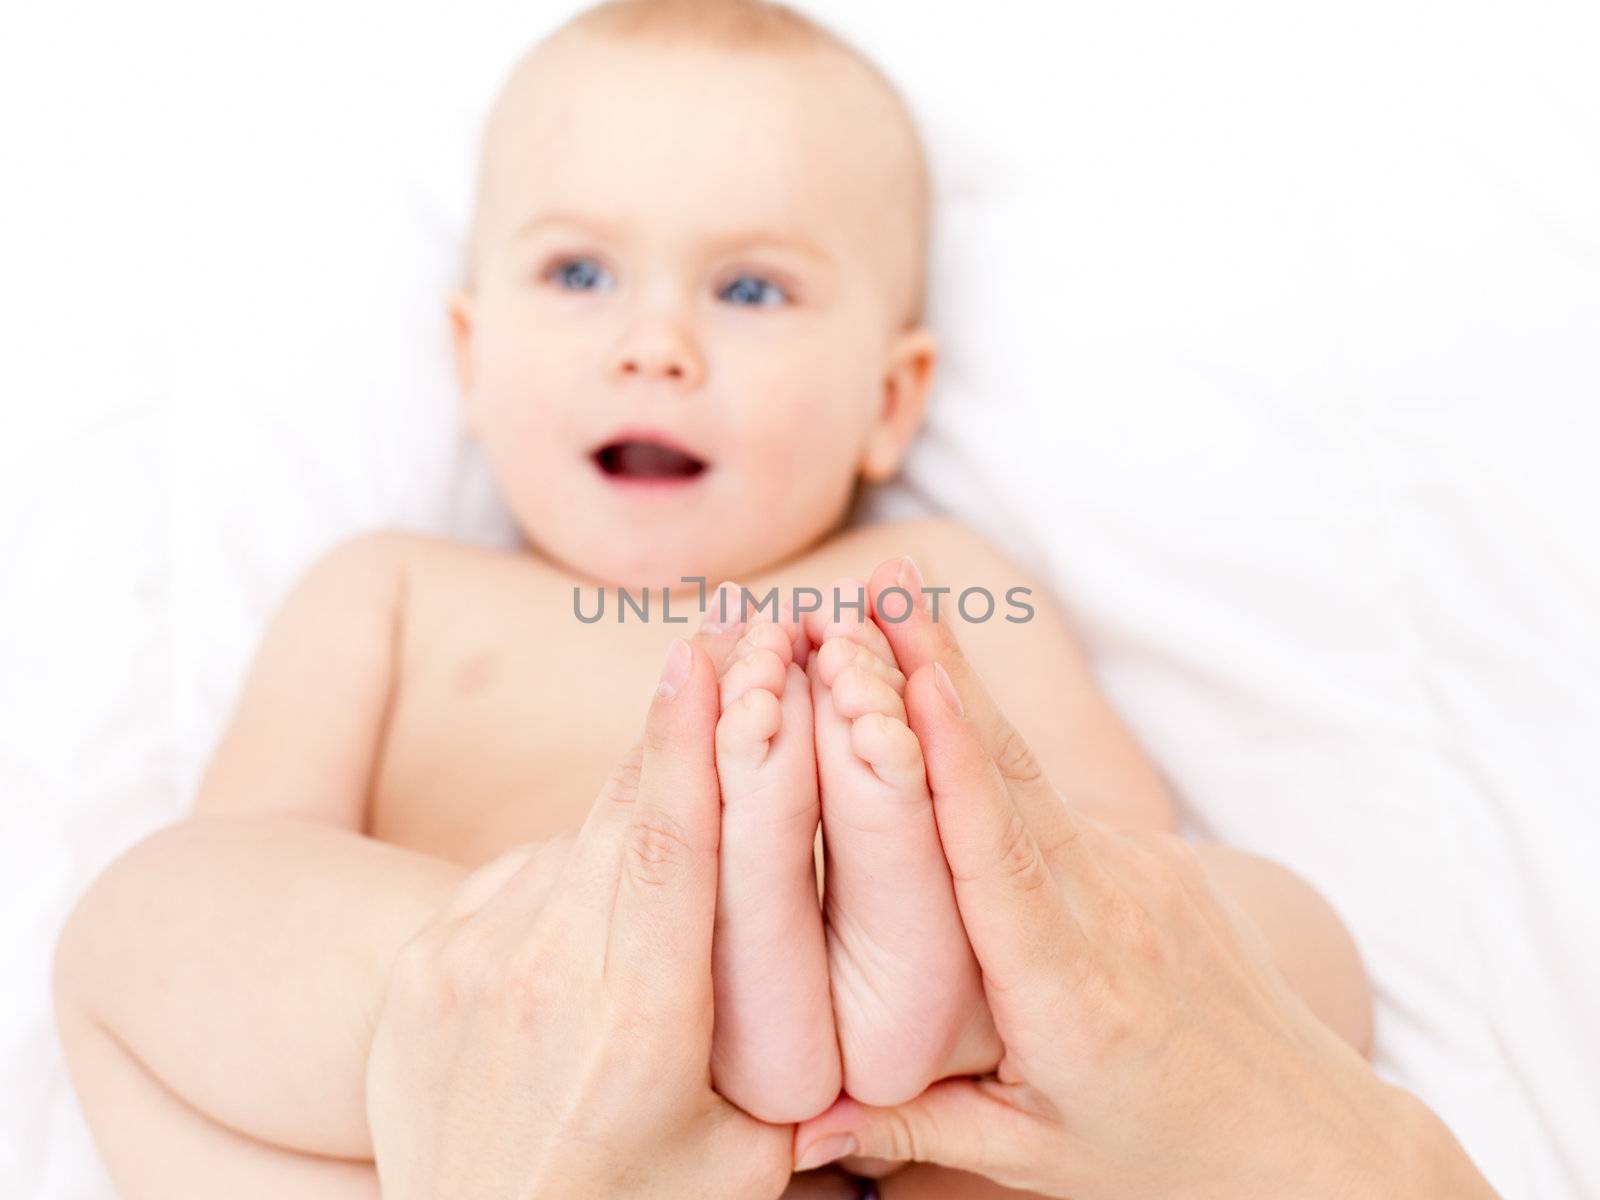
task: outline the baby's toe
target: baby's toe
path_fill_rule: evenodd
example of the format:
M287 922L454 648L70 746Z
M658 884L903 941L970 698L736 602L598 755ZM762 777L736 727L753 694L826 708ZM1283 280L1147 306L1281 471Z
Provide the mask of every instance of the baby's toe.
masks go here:
M897 668L897 661L887 637L870 616L857 615L852 609L840 612L839 619L826 621L820 629L822 644L832 638L845 638L866 649L887 665Z
M824 642L816 657L817 672L823 683L831 686L842 671L853 666L883 680L899 694L904 695L906 679L891 660L887 661L869 648L846 636L835 636Z
M806 662L811 646L803 620L795 614L793 606L788 599L779 605L779 612L774 624L786 637L789 643L791 660L804 666Z
M851 615L866 616L865 600L859 614L854 608L858 589L865 598L865 587L857 580L840 580L821 590L820 596L816 596L817 607L807 609L801 617L801 625L811 645L820 647L826 639L828 628L843 617ZM842 609L841 604L848 604L850 608Z
M733 661L724 674L720 683L721 706L724 710L753 689L763 689L772 693L775 699L783 694L786 679L788 663L780 653L766 648L754 648Z
M833 709L840 716L848 720L853 720L870 713L878 713L904 722L906 711L900 692L886 679L859 665L853 664L838 672L831 687Z
M919 796L925 794L926 776L919 741L904 721L879 712L869 712L856 718L851 725L851 745L855 753L868 764L881 781L897 791L914 793Z
M794 659L794 644L790 632L781 626L769 621L761 621L750 624L735 646L729 666L750 654L763 650L776 654L786 664Z
M715 738L719 770L725 774L731 770L749 770L761 765L765 759L772 739L780 732L782 721L782 706L777 694L763 687L751 687L725 706L717 724Z
M859 579L846 577L838 579L823 589L820 607L815 611L806 613L804 627L813 644L820 645L827 637L839 635L863 626L881 634L872 621L870 599L865 581Z

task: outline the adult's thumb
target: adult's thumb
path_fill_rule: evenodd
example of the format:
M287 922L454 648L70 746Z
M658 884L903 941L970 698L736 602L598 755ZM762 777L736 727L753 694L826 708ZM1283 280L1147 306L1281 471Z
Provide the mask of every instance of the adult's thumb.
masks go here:
M872 1108L843 1096L822 1114L795 1127L795 1170L808 1170L845 1157L855 1156L893 1161L929 1163L990 1176L1003 1183L1025 1166L1027 1135L1033 1120L1004 1099L1005 1085L954 1079L934 1084L914 1100L891 1108Z

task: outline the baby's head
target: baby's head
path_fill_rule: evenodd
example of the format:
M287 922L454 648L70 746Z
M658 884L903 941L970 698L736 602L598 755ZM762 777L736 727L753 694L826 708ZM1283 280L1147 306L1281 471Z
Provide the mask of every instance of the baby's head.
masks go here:
M467 283L450 302L468 431L480 442L507 504L531 545L584 578L620 585L671 586L683 575L738 579L805 549L840 525L858 483L892 476L920 423L936 350L921 322L929 201L926 167L913 124L896 92L867 61L801 15L761 0L623 0L586 11L536 47L515 68L486 127Z

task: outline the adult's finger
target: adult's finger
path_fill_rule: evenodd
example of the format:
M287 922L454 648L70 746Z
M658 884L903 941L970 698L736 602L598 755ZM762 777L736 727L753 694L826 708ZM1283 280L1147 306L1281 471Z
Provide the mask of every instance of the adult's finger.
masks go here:
M1005 1084L993 1079L978 1080L952 1079L934 1084L912 1101L892 1108L871 1108L844 1096L821 1115L797 1125L794 1136L795 1167L804 1171L851 1155L898 1162L922 1162L972 1172L1015 1186L1026 1185L1030 1147L1037 1144L1022 1085Z
M963 925L985 978L995 1019L1010 1050L1026 1052L1030 1029L1041 1028L1037 1021L1008 1022L1005 1018L1059 1011L1072 957L1086 952L1085 940L1050 866L1044 847L1015 802L1011 788L980 741L973 721L962 713L941 665L928 662L909 679L905 696L909 723L921 743L939 836L951 872Z
M611 917L616 901L626 830L634 812L643 758L642 741L625 753L606 780L572 842L560 872L559 884L551 900L562 907L561 923L583 934L574 940L588 946L588 962L597 972L605 962ZM490 905L498 907L502 900L498 896Z
M945 605L937 619L923 592L924 581L914 561L908 555L879 564L867 581L874 619L889 641L901 671L908 676L934 662L943 667L959 696L961 708L970 717L983 746L1011 790L1027 824L1042 838L1054 842L1070 833L1070 819L1065 802L1044 775L1029 746L1004 715L962 653L953 631L953 605Z
M697 1005L710 988L710 962L717 878L717 856L720 828L720 793L714 755L714 734L719 711L717 675L703 650L680 640L671 647L645 725L643 752L634 810L622 826L622 858L606 959L606 974L628 993L640 992L665 1005Z
M573 854L567 865L567 887L575 891L581 907L600 912L609 920L618 881L617 864L626 827L633 821L644 748L640 741L625 754L606 781L577 836ZM706 656L718 676L732 655L748 623L739 618L739 584L724 582L710 594L703 619L689 643Z
M707 606L700 625L692 640L700 648L704 651L712 664L714 673L720 676L733 654L740 637L750 624L741 604L742 587L733 581L724 581L707 596Z
M797 614L791 600L780 596L780 589L775 586L761 594L728 580L709 597L703 629L718 632L725 626L736 635L731 643L718 642L707 648L720 675L737 649L737 635L748 633L758 625L769 624L785 633L789 643L789 658L805 667L812 645L804 620Z

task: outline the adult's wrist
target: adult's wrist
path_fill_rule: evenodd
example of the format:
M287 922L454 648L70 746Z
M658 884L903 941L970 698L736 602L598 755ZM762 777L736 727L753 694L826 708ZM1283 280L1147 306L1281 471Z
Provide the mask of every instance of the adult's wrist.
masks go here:
M1402 1098L1400 1102L1408 1112L1412 1134L1409 1145L1413 1147L1411 1189L1404 1195L1426 1198L1449 1196L1456 1200L1499 1200L1499 1194L1493 1189L1443 1120L1419 1099L1402 1089L1395 1088Z
M1338 1194L1340 1200L1432 1200L1445 1195L1455 1200L1498 1200L1498 1194L1492 1189L1441 1118L1411 1092L1394 1085L1382 1084L1383 1110L1382 1123L1374 1125L1378 1150L1353 1173L1347 1190Z
M1407 1091L1381 1081L1363 1064L1359 1076L1346 1076L1346 1087L1322 1094L1328 1104L1298 1117L1299 1135L1288 1135L1288 1129L1264 1137L1256 1153L1240 1157L1233 1194L1253 1200L1265 1200L1291 1194L1313 1200L1429 1200L1443 1194L1430 1184L1447 1158L1440 1145L1442 1125L1428 1108Z

